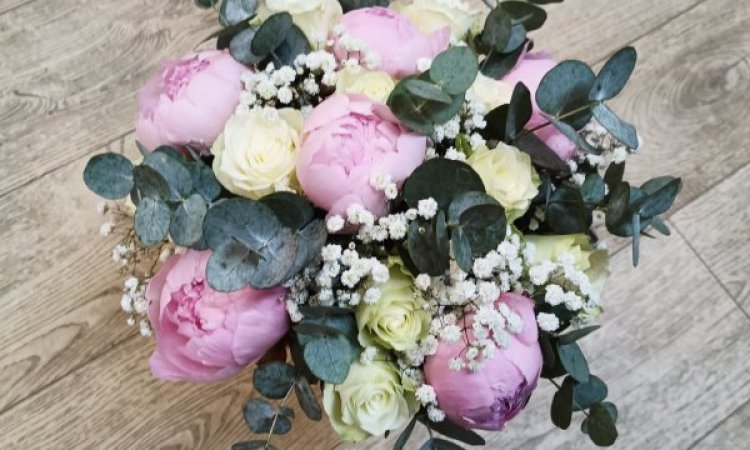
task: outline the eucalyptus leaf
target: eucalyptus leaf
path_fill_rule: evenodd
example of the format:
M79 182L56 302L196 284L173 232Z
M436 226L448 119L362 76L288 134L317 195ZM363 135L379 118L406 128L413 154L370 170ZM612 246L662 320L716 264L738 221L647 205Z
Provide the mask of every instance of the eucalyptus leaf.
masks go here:
M250 450L261 449L268 450L271 448L267 446L267 441L263 440L255 440L251 441L246 441L240 442L233 444L231 450Z
M449 104L439 102L429 101L425 102L423 109L425 115L435 124L442 124L450 120L460 112L465 100L465 94L462 92L452 96L452 102Z
M566 137L587 153L597 155L601 154L601 149L596 148L591 145L570 125L551 116L546 116L552 125Z
M250 430L254 433L269 433L273 425L273 434L282 435L288 433L291 428L291 421L284 415L278 414L276 409L270 403L265 400L259 399L251 399L245 405L243 410L245 422ZM274 418L276 418L276 422L274 426Z
M279 361L275 361L258 366L253 373L253 386L263 396L270 399L283 399L292 387L295 381L295 370L293 366L285 362Z
M182 155L176 156L168 150L159 148L144 158L143 164L152 168L159 173L169 186L171 200L178 200L186 198L193 192L193 178L186 166Z
M594 404L598 403L604 400L608 394L608 390L606 385L598 376L591 375L589 381L586 383L576 383L574 390L574 410L576 411L588 409Z
M220 9L220 20L224 26L233 25L249 19L254 15L258 5L258 0L223 0Z
M462 94L470 88L476 78L479 68L477 56L472 49L466 46L459 46L455 47L451 47L435 57L430 68L429 75L432 81L444 89L448 94L455 95Z
M481 36L482 43L497 52L502 53L506 47L511 37L512 29L512 20L511 16L505 9L498 5L490 11L485 21L484 27Z
M246 246L257 251L268 246L271 241L275 239L281 228L281 223L272 210L262 203L242 198L232 198L215 204L208 212L204 224L204 234L208 244L212 249L216 249L233 237L240 241Z
M163 241L168 235L171 219L171 212L168 206L163 200L146 197L141 200L136 210L134 224L136 233L141 242L147 246L152 246Z
M609 165L605 173L604 182L609 186L610 190L614 189L615 187L623 181L625 168L625 163L624 162L620 163L613 163Z
M559 336L559 343L563 345L572 343L586 336L600 328L597 324L592 326L590 326L574 330L564 335Z
M543 9L526 2L516 1L504 1L499 4L510 16L514 23L521 23L527 31L532 31L537 30L543 26L547 18L547 14Z
M644 217L653 217L666 212L671 208L682 186L682 182L680 178L670 177L660 177L647 181L641 188L648 195L641 207L640 214Z
M248 66L252 66L261 62L266 55L259 55L253 52L252 47L252 43L255 38L259 28L258 26L251 26L240 31L229 40L228 48L231 56L237 61Z
M597 173L589 173L586 177L580 191L583 201L588 205L598 205L603 202L606 196L606 186L601 176Z
M218 0L194 0L196 5L201 8L206 9L214 7L218 2Z
M513 51L506 53L493 52L487 56L485 60L482 61L481 70L482 74L492 79L499 80L509 73L516 65L525 48L527 47L528 39L525 42Z
M442 103L450 104L452 102L452 98L438 85L416 78L410 78L405 81L404 86L408 91L417 97Z
M571 423L573 411L573 392L575 381L570 377L566 377L561 386L554 395L551 407L551 419L554 425L564 430L568 429Z
M485 440L482 436L475 432L459 425L447 418L440 422L434 422L423 416L419 416L418 420L426 425L432 430L446 437L474 446L481 446L486 444Z
M420 450L464 450L462 447L452 442L439 438L432 438L422 446Z
M204 198L206 202L211 202L217 199L221 193L222 188L215 176L212 169L200 161L198 161L191 164L189 168L193 180L194 190Z
M251 49L252 53L261 57L266 57L279 47L284 41L291 30L293 25L292 16L287 12L281 12L270 16L266 19L257 31L251 43Z
M203 224L207 211L207 206L203 197L199 194L194 194L189 197L180 203L175 212L170 228L170 234L175 243L180 246L187 247L191 246L200 240L203 234Z
M600 404L597 404L592 406L589 412L589 416L587 422L587 430L590 438L596 445L603 446L610 446L614 444L618 436L618 433L614 421L606 407Z
M401 85L407 81L403 80L396 87L390 95L387 104L396 117L407 127L414 132L424 135L431 135L434 131L434 123L426 114L419 105L422 104Z
M294 261L281 281L283 282L287 281L299 273L306 267L319 255L321 250L326 242L328 235L325 223L321 220L314 220L301 229L295 232L295 243L296 241Z
M137 193L139 199L145 198L162 199L166 200L170 198L171 194L167 181L154 169L145 165L139 165L133 169L134 189ZM137 206L140 201L135 202Z
M436 225L438 220L427 221L421 220L415 220L410 223L405 244L412 261L416 266L420 273L426 273L433 276L438 276L444 274L449 267L449 255L445 248L445 244L448 240L447 232L443 229L439 231Z
M562 184L552 193L546 210L545 221L555 232L562 234L567 234L586 233L591 225L591 216L587 210L580 191L573 187L566 184Z
M652 221L651 226L664 236L668 236L671 235L670 229L668 227L659 217L655 216L652 219Z
M270 208L285 227L295 230L300 230L313 220L315 213L313 206L306 200L294 193L281 191L268 195L262 198L260 202Z
M509 139L513 139L524 127L528 123L532 116L532 110L531 95L529 90L523 83L519 82L515 86L509 106L506 125L505 136Z
M499 202L493 197L483 192L477 191L468 191L456 196L450 204L448 208L447 220L448 224L454 226L458 225L461 214L472 207L482 205L499 205Z
M459 220L460 226L466 235L471 249L472 255L476 257L485 255L498 246L504 240L507 229L507 223L505 211L501 205L486 204L471 207L462 213Z
M592 109L594 116L605 129L611 133L614 137L625 145L632 149L637 149L639 145L638 135L634 127L617 116L613 111L603 104L597 104Z
M486 140L506 141L506 129L510 107L508 104L503 104L492 110L485 116L486 126L479 131L482 137Z
M388 7L391 0L338 0L341 5L344 13L354 10L362 8L377 7Z
M574 343L566 344L558 345L558 353L561 363L566 370L574 379L580 383L587 383L590 378L588 364L579 346Z
M88 162L84 170L83 177L85 184L91 191L104 198L111 200L117 200L127 197L134 185L133 174L134 167L131 161L124 156L114 153L107 153L93 156Z
M213 289L222 292L229 292L241 289L248 285L248 281L258 265L260 261L260 256L255 252L236 240L232 239L223 243L214 250L209 259L206 270L206 277L209 284Z
M322 409L307 379L303 376L296 377L295 386L295 391L300 407L310 420L319 421L322 417Z
M570 169L567 163L566 163L536 135L529 133L521 133L514 141L515 146L530 156L532 161L535 166L563 175L567 175Z
M451 244L456 262L461 269L466 273L470 273L473 268L473 259L471 245L467 235L462 228L457 228L452 234Z
M637 58L636 50L632 47L628 46L615 53L605 64L600 71L592 88L589 97L593 100L608 100L613 98L621 92L632 74L634 70Z
M336 384L340 384L344 382L348 375L351 362L351 354L350 345L346 338L342 335L332 336L324 336L313 337L304 347L304 359L311 372L318 378L328 383Z
M536 92L536 103L542 111L557 118L562 115L584 107L590 103L588 97L596 78L590 67L581 61L568 60L562 62L545 74ZM564 120L569 123L576 129L583 127L590 120L591 112L587 109Z
M404 187L404 198L410 207L418 207L418 201L432 197L437 203L440 209L446 208L453 199L460 194L470 191L486 192L484 185L478 174L467 163L441 158L436 158L427 161L418 167L414 171L406 181Z
M276 67L287 66L292 66L298 55L308 53L311 49L310 44L305 34L298 26L293 24L282 43L271 53L269 61L274 63Z

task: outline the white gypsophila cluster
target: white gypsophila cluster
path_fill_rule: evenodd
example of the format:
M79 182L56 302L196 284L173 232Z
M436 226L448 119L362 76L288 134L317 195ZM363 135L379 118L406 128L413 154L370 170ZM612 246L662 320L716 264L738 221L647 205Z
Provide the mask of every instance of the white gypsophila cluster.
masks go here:
M468 94L461 111L447 122L435 126L435 130L431 138L432 145L427 148L427 159L432 159L442 153L446 159L465 161L466 156L456 143L461 134L468 140L469 146L473 149L483 146L487 143L478 131L486 127L487 123L485 119L486 107L482 102Z
M256 72L244 72L241 78L245 88L240 97L240 102L237 108L237 112L245 112L257 107L269 106L275 108L292 107L302 110L313 107L323 101L326 96L334 92L337 79L336 68L336 60L333 54L325 51L315 51L297 56L293 66L283 66L277 69L273 63L269 63L264 70Z
M537 316L537 322L541 330L549 332L553 332L557 330L560 326L560 322L559 318L555 315L550 313L539 313Z
M123 288L123 293L120 304L121 308L127 315L127 321L130 326L134 326L138 324L141 335L147 337L151 336L153 333L148 317L148 309L149 305L145 295L148 280L141 280L136 277L132 276L125 281Z
M430 198L419 200L417 207L418 215L426 220L430 220L437 214L438 208L438 203L434 198L430 197Z
M590 165L600 170L605 170L608 164L613 163L618 164L624 162L630 154L637 153L642 146L642 137L638 135L639 144L637 149L630 148L618 140L610 133L594 118L578 132L587 143L593 147L601 150L600 155L581 153L578 154L578 161L581 162L585 160Z
M387 174L374 174L370 180L370 185L377 191L382 191L388 200L393 200L397 198L399 192L397 184L392 182L391 176Z
M349 68L354 68L358 66L362 66L369 70L377 70L381 64L381 59L380 55L368 48L366 42L347 33L344 25L339 24L333 28L333 33L337 38L337 42L340 48L348 54L344 60L343 65ZM334 41L329 41L329 48L334 45Z

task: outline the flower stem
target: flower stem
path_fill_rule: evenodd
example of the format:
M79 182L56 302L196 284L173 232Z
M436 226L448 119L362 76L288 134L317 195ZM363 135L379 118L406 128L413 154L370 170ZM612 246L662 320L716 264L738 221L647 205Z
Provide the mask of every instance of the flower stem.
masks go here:
M589 416L588 412L579 405L577 403L574 398L573 400L573 406L577 408L587 417L589 417ZM561 387L555 380L550 378L549 381L560 391Z
M564 113L554 117L557 120L563 120L570 117L587 110L599 103L598 101L594 101L589 103L585 105ZM521 137L535 132L548 126L552 124L551 120L532 128L524 130L516 136L516 140Z
M281 408L284 407L294 389L294 385L293 383L287 392L283 399L279 405L277 410L274 416L266 441L264 448L269 448L273 435L274 431L280 412Z

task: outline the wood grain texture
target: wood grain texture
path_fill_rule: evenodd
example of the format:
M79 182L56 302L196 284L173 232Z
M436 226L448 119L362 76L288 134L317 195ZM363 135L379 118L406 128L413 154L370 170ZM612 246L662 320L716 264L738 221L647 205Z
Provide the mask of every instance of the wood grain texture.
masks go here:
M0 154L4 162L0 170L0 195L87 154L133 129L135 94L163 59L175 59L191 49L216 26L215 16L208 12L201 14L190 0L166 0L157 2L142 0L107 0L92 2L38 0L22 2L4 2L0 11L0 34L0 122Z
M724 421L719 424L715 430L694 445L690 450L714 450L718 449L729 450L746 450L750 441L750 403L746 403L734 413Z
M750 260L747 256L750 251L750 179L750 164L725 180L697 200L674 215L674 224L690 243L734 299L750 314Z

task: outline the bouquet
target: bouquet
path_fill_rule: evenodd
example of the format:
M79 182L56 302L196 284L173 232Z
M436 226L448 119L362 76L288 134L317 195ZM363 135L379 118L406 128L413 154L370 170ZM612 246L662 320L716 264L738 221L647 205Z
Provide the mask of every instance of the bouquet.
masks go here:
M404 449L417 423L428 428L430 438L421 449L457 449L486 442L475 430L498 431L522 411L542 378L558 388L551 402L551 421L561 429L569 429L574 411L583 413L581 428L597 446L611 446L617 438L617 407L607 400L607 385L592 373L578 342L596 330L608 268L608 252L601 233L631 238L633 263L638 264L640 237L670 233L660 217L671 208L682 181L665 175L635 187L623 179L626 159L642 146L637 131L607 105L625 86L636 64L636 52L631 46L616 52L597 73L582 61L557 61L535 48L529 34L541 27L548 16L540 6L562 0L485 1L486 9L458 0L222 0L195 0L200 7L217 7L221 29L211 36L218 48L197 51L163 66L140 92L136 133L142 158L135 162L113 152L92 157L83 175L88 188L108 201L99 206L107 219L100 232L121 236L112 257L127 276L121 304L130 324L157 342L149 367L158 379L216 383L256 364L252 379L257 396L248 400L242 413L249 429L263 437L236 443L234 449L274 448L273 437L290 431L295 413L286 405L293 395L309 420L326 417L343 441L358 441L403 429L393 449Z

